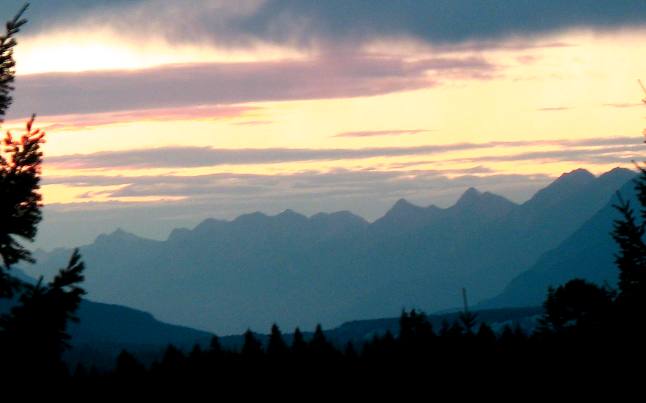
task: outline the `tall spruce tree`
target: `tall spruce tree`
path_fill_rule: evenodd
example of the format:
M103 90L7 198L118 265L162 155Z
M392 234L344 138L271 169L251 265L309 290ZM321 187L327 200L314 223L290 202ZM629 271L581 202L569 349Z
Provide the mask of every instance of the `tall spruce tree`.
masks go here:
M21 240L33 241L37 232L37 225L41 220L42 195L39 190L42 159L41 145L45 133L33 128L34 115L27 122L25 132L18 138L7 132L0 149L0 298L12 298L10 313L0 316L0 372L4 375L21 376L27 374L33 377L64 372L61 357L63 351L70 346L67 325L70 320L78 320L74 314L80 304L84 291L79 285L83 280L83 265L78 249L74 251L67 266L61 269L51 281L45 284L42 278L35 284L23 283L10 274L10 267L20 262L34 262L30 251L22 244ZM6 32L0 39L0 123L11 103L15 68L13 49L17 44L15 36L27 21L23 16L27 8L27 3L14 18L6 23Z
M267 353L273 358L282 358L289 351L288 347L283 338L282 333L277 325L273 324L271 328L269 339L267 346Z
M27 123L25 133L17 139L8 131L0 146L0 297L11 297L15 288L20 284L9 273L10 266L22 261L32 261L31 253L20 243L20 238L31 241L36 237L37 225L41 219L41 195L39 191L40 170L42 159L40 145L43 140L42 131L32 129L33 117ZM0 123L4 122L4 117L13 100L11 95L15 78L15 61L13 55L13 50L17 43L15 36L27 21L22 17L28 6L24 6L14 18L6 23L6 32L0 38Z
M639 211L639 219L630 203L619 195L619 200L615 207L621 215L620 219L615 220L612 235L620 250L615 256L615 262L619 270L619 289L618 302L621 309L633 311L637 310L643 313L646 308L646 245L644 241L644 236L646 232L646 169L640 166L640 173L635 182L635 188L640 206Z

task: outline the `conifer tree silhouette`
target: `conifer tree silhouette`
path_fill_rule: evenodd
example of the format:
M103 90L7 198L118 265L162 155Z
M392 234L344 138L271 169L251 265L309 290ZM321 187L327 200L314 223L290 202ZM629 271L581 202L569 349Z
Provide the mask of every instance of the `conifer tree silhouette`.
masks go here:
M40 130L32 129L34 116L27 123L25 133L17 139L8 131L0 146L0 297L10 297L19 284L9 273L10 266L22 261L32 262L31 253L20 243L19 238L33 242L37 231L37 225L42 217L40 209L42 196L39 191L40 170L42 159L40 148L44 134ZM3 122L5 114L12 102L13 83L15 79L15 61L13 57L13 50L17 43L15 36L27 21L23 17L28 5L25 5L14 18L6 23L6 33L0 37L0 123Z
M621 219L615 220L612 235L619 247L619 251L615 256L615 262L619 270L619 289L618 302L621 307L638 309L643 312L646 307L646 245L644 241L644 236L646 232L646 169L640 166L640 173L635 181L635 188L637 192L637 198L640 204L639 211L641 222L638 222L635 212L629 202L618 195L619 200L615 207L621 215Z
M276 324L272 324L269 340L267 346L267 354L275 358L281 358L288 352L288 348L284 340L281 332L279 328Z
M66 330L68 322L78 320L74 313L77 309L85 292L77 284L83 281L82 273L84 265L80 258L79 252L75 250L66 268L61 269L51 282L43 284L42 277L35 285L24 284L19 300L19 304L12 308L10 314L0 317L0 329L6 346L11 346L7 351L7 361L23 370L33 372L33 368L38 368L42 375L49 373L61 373L63 366L61 356L64 350L68 348L70 337Z
M0 370L19 376L26 374L36 376L65 373L61 357L63 351L69 347L68 322L76 320L75 312L79 306L84 292L79 285L83 280L84 265L77 249L73 253L66 268L60 269L57 275L45 285L42 278L35 284L23 283L12 276L9 271L12 266L22 261L33 262L32 254L18 239L33 241L37 232L37 225L41 220L42 197L39 191L42 157L40 148L45 133L33 128L34 115L27 122L25 131L18 139L7 131L0 153L0 298L14 297L13 306L10 312L0 317ZM6 23L6 33L0 37L0 123L11 103L15 68L13 49L17 44L15 37L27 20L22 17L29 4L26 4L14 18Z
M477 334L476 332L476 336L479 345L482 350L488 350L494 346L496 342L496 335L490 326L486 323L481 323L479 327Z
M215 334L211 339L209 346L209 354L213 355L217 355L221 353L222 352L222 348L219 337Z
M320 324L317 324L312 338L309 343L308 347L311 354L317 357L323 357L331 352L332 347L327 340Z
M544 314L539 323L539 333L559 333L575 329L588 332L592 330L597 331L608 321L614 298L614 293L610 290L581 279L569 280L565 285L555 288L550 288L544 306Z
M244 334L244 340L243 345L241 351L242 356L246 358L251 359L257 358L263 354L262 344L255 336L253 332L249 328Z
M135 356L125 350L123 350L118 356L115 371L115 375L122 380L129 381L134 381L144 375L146 370L143 364L137 360Z
M294 332L293 338L291 346L291 352L297 357L301 357L306 353L307 345L305 341L302 333L298 327L297 327Z

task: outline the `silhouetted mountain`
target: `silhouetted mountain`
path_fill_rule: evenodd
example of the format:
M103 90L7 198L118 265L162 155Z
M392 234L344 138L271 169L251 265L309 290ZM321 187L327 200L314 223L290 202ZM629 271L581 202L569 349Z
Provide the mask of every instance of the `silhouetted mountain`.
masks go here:
M87 264L85 285L91 298L105 302L116 302L148 311L163 320L225 333L239 333L249 328L266 330L275 320L283 328L312 327L318 322L331 326L356 318L375 318L398 314L402 307L416 307L431 311L459 305L461 288L466 286L473 301L494 297L512 279L533 265L542 254L556 247L606 204L613 192L624 184L634 173L619 168L597 178L587 171L577 170L562 176L525 203L518 205L491 193L470 189L450 208L420 207L401 199L380 219L371 224L350 213L318 214L309 218L289 210L274 216L257 213L243 215L232 221L206 220L191 230L176 230L163 242L146 240L120 231L103 236L81 250ZM36 272L59 266L69 255L69 251L60 250L50 253L38 253L39 266L31 269Z
M618 276L618 270L614 263L614 255L617 251L617 246L610 233L613 227L613 221L620 217L613 206L617 201L616 197L612 197L605 206L556 248L543 254L531 268L513 279L500 295L479 305L481 307L503 307L537 305L545 299L548 286L559 286L574 278L582 278L596 283L600 285L607 284L612 287L616 287ZM636 206L637 202L633 183L630 181L619 190L622 196ZM624 173L614 170L598 179L610 183L611 176L619 175L623 178Z
M374 230L390 231L394 230L405 231L431 224L433 220L437 218L441 215L442 209L432 205L425 208L412 204L404 199L399 199L387 213L382 217L374 222L372 226Z

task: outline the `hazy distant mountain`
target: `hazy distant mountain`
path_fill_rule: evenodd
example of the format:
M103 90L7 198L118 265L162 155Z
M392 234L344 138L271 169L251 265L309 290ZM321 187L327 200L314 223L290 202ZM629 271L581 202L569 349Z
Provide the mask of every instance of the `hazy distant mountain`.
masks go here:
M469 189L451 208L417 207L401 199L380 219L371 224L350 213L319 214L309 218L289 210L275 216L256 213L241 216L232 221L206 220L191 230L175 230L166 241L151 241L120 231L98 237L94 243L81 249L87 264L86 286L91 298L106 302L116 302L148 311L163 320L212 330L218 333L238 333L249 327L264 332L275 320L285 329L298 325L308 328L320 322L329 327L358 318L373 318L398 314L402 307L419 307L428 311L459 305L461 287L467 287L472 301L493 297L513 278L531 266L543 253L556 247L606 204L612 193L634 175L630 170L617 169L597 178L583 169L562 176L521 206L495 194ZM59 266L69 256L70 250L57 250L51 253L38 253L39 265L31 271L42 272L46 268Z
M561 285L573 278L583 278L601 285L607 284L615 288L618 278L618 271L614 263L614 255L617 251L617 246L610 233L613 228L613 221L619 218L619 214L613 206L617 201L616 197L612 197L606 205L556 248L543 254L531 268L513 279L500 295L482 303L480 307L497 307L532 306L540 304L545 298L548 287ZM631 201L634 206L638 206L634 189L634 185L631 180L619 190L623 198Z
M187 350L196 343L207 344L210 340L213 334L186 327L167 324L156 320L151 314L138 310L118 305L99 303L83 299L77 312L79 322L69 322L68 332L71 336L70 342L72 349L66 354L67 358L73 362L81 360L87 363L93 363L105 368L112 368L115 358L121 350L128 349L142 353L159 354L169 343ZM12 274L26 282L35 283L34 279L26 275L18 269L13 269ZM0 313L7 312L12 304L11 300L1 299L0 304Z

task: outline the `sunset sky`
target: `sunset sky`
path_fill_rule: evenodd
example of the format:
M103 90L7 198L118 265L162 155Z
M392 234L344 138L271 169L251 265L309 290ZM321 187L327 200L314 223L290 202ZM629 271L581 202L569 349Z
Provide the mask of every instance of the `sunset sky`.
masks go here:
M208 217L228 219L257 210L273 214L289 208L309 215L321 211L351 210L371 221L380 216L400 197L421 205L449 205L469 187L495 192L520 203L564 172L583 167L597 174L643 159L642 129L646 124L638 78L646 79L646 1L550 0L536 1L402 0L154 0L45 0L32 2L16 51L17 73L15 100L3 128L20 127L32 112L38 113L38 125L47 131L43 185L46 214L37 247L70 246L91 242L97 235L121 227L136 234L162 239L176 226L191 226ZM13 16L23 1L3 0L0 6L4 20Z

